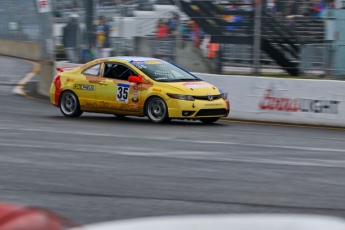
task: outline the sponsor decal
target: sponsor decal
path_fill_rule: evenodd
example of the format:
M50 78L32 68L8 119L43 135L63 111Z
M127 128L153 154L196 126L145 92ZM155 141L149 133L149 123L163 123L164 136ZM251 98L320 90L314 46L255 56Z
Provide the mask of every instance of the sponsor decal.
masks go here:
M162 90L155 88L154 87L152 91L157 92L161 92Z
M204 83L188 82L184 83L183 86L185 86L189 88L211 88L211 85Z
M141 87L136 85L135 85L131 87L133 88L133 90L137 91L141 89Z
M304 99L300 99L300 111L303 112L319 113L330 114L338 114L338 106L340 103L340 101L328 100L318 100Z
M259 106L260 110L280 111L289 112L302 112L317 113L334 114L338 114L338 106L340 103L340 101L330 100L318 100L298 98L291 98L275 97L273 89L266 89L266 93L264 94L264 98L259 102Z
M133 61L132 64L135 65L140 65L145 64L141 61Z
M163 64L159 61L157 60L154 60L150 61L146 61L145 64Z
M146 66L144 65L136 65L137 68L140 69L146 68Z
M134 97L138 97L138 93L136 92L134 93L133 94Z
M132 100L132 101L136 103L137 102L139 101L137 97L133 97Z
M203 104L206 106L221 106L223 104L219 103L215 103L217 104Z
M74 79L67 79L67 82L74 82Z
M94 86L92 85L75 84L73 86L74 89L83 90L93 91L94 90Z
M129 92L130 86L131 85L127 84L118 83L117 87L116 100L117 102L121 102L128 103Z

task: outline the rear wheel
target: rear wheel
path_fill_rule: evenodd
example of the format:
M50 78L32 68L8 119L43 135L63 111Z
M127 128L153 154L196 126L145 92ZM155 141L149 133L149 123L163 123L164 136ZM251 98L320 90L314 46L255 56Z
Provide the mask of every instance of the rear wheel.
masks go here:
M157 123L165 123L170 121L171 120L168 115L168 110L166 104L163 99L162 99L159 97L151 97L147 103L146 110L146 114L148 117L150 121Z
M200 118L200 121L206 124L210 124L215 122L219 120L221 118L219 117L213 117L211 118Z
M84 112L80 110L80 106L79 101L77 97L73 92L69 91L64 91L66 92L63 92L60 98L60 110L64 116L69 117L78 117Z

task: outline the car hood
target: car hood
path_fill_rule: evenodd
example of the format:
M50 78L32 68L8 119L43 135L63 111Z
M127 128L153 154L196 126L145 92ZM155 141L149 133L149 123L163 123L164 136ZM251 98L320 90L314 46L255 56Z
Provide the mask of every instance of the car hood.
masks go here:
M208 94L212 95L216 95L220 94L220 93L219 89L211 84L201 81L197 81L199 82L176 82L168 83L164 82L164 85L178 90L182 92L181 93L188 95L193 95L197 96L201 95L203 96Z

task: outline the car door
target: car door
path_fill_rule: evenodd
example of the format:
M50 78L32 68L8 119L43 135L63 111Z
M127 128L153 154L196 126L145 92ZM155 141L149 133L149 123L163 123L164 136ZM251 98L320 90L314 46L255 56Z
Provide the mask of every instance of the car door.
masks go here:
M138 112L138 103L140 92L141 86L134 83L130 83L128 80L128 77L136 73L130 68L124 64L120 63L112 62L104 63L102 75L100 81L96 86L96 98L102 106L103 110L115 113L117 112L130 114Z
M98 63L82 71L82 77L80 77L76 78L74 82L73 89L77 94L79 99L80 105L82 110L93 110L97 107L96 102L96 85L99 80L100 73L101 67L101 63Z

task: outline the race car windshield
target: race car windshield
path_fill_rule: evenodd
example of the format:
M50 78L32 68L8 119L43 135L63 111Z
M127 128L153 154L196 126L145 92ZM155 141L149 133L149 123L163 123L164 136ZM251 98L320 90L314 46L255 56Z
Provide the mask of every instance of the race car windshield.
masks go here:
M202 80L181 69L167 62L158 60L154 60L152 61L140 61L130 62L134 65L152 79L156 81L163 82L173 82L194 81L200 81Z

